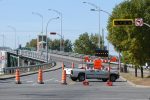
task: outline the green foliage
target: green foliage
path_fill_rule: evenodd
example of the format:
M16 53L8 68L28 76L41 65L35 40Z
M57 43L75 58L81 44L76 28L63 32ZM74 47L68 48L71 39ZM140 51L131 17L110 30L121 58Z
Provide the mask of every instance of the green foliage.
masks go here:
M64 51L67 52L72 52L72 44L70 40L68 39L64 41Z
M126 57L126 60L124 60L125 63L130 62L136 65L143 65L149 58L150 60L150 47L149 49L150 43L150 28L146 26L138 27L133 24L132 26L117 26L113 27L112 23L114 18L115 19L129 19L142 18L144 22L149 24L150 22L150 13L149 15L150 9L150 4L149 0L126 0L118 5L114 8L112 14L109 19L108 23L107 28L109 32L108 39L114 46L116 50L121 51L122 54L125 59Z
M91 55L95 54L95 49L98 48L97 42L98 44L97 40L98 42L98 36L96 35L91 34L91 36L88 35L88 33L84 33L80 35L79 38L80 39L76 39L74 45L74 50L76 53L85 54Z
M53 40L49 40L48 45L49 43L49 49L54 50L58 50L59 52L60 48L60 39L54 39L56 40L51 41ZM64 45L64 51L67 52L72 52L72 44L70 40L68 38L67 40L63 41L65 40L61 41L64 43L61 45Z
M56 39L52 41L51 39L48 43L49 49L54 50L58 50L59 52L60 48L60 40L59 39Z
M29 42L27 42L25 47L30 48L37 48L37 39L33 39Z
M58 50L59 52L60 48L60 39L56 39L52 41L52 40L48 38L48 49L54 50ZM72 44L70 40L68 39L62 42L65 42L63 43L64 45L64 51L67 52L71 52L72 50ZM25 47L30 48L37 48L37 39L33 39L29 42L27 42Z

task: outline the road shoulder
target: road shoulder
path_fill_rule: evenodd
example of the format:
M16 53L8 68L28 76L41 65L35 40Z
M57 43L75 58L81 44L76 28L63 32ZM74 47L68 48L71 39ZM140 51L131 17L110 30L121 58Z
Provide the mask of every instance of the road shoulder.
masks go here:
M135 77L133 74L129 73L120 73L120 78L124 80L124 81L128 81L126 82L132 86L137 87L150 88L150 78L145 78Z

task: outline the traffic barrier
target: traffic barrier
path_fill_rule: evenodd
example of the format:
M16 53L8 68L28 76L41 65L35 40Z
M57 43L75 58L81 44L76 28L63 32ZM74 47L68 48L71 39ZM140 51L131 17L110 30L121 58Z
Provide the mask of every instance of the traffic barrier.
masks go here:
M16 81L15 83L17 84L21 84L20 77L20 73L19 69L16 69L16 79L15 77Z
M84 87L85 86L89 86L89 81L87 81L86 78L83 82Z
M84 62L89 62L90 60L89 56L85 56L84 58Z
M112 83L109 79L106 83L107 86L113 86L113 81Z
M102 65L102 63L101 59L96 59L94 62L94 69L101 69Z
M43 79L43 74L42 69L39 69L38 74L38 83L40 84L44 84Z
M109 71L113 68L110 67L107 67L106 70Z
M74 69L74 63L72 61L72 69Z
M66 70L62 70L62 79L61 84L66 85L67 85L66 78Z

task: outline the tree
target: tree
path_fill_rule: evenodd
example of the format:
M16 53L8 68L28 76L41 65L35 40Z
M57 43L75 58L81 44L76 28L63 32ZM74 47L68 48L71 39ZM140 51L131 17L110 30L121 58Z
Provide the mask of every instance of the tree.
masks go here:
M126 0L121 3L114 8L112 14L109 19L108 23L107 28L109 32L108 39L114 46L117 50L121 50L121 52L124 58L128 58L125 62L130 62L135 65L138 66L140 66L144 65L147 61L147 59L150 59L150 47L149 49L150 41L150 30L147 26L137 27L135 25L129 26L119 26L113 27L112 25L113 19L128 19L143 18L144 22L146 23L150 23L150 13L149 15L150 9L150 4L149 0ZM142 68L141 66L141 72L142 73L143 73ZM142 77L144 76L141 74L141 78Z
M52 40L49 39L48 42L49 40L48 45L49 45L49 49L54 50L58 50L59 52L60 48L60 39L56 39L52 41ZM64 48L64 52L71 52L72 50L72 44L70 40L68 39L63 41L64 43L63 42Z
M48 43L49 49L54 50L58 50L59 52L60 48L60 40L58 39L54 39L53 41L51 40L50 39Z
M64 51L67 52L72 52L72 44L70 40L68 39L64 41Z
M59 52L60 48L60 39L55 39L52 41L49 37L48 39L48 49L54 50L58 50ZM63 41L64 43L64 51L67 52L71 52L72 50L72 44L70 40L68 39ZM31 41L27 42L25 47L30 48L37 48L37 39L32 39Z
M90 37L87 32L82 34L79 36L79 39L76 39L74 45L74 51L81 54L86 54L91 55L95 54L95 49L99 48L98 47L97 42L98 44L97 40L98 42L98 36L97 35L93 35L93 33Z
M29 42L27 42L25 47L30 48L37 48L37 39L33 39Z

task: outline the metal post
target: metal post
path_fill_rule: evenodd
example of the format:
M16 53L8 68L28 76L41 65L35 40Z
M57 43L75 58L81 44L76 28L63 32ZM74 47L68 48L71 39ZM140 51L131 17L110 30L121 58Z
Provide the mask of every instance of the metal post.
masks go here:
M12 26L8 25L8 27L12 29L13 31L14 29L15 35L15 50L16 48L16 28Z
M104 29L102 29L102 48L104 51Z
M60 46L62 47L60 47L62 51L64 51L64 47L62 39L61 37L61 43ZM61 36L62 38L62 13L60 14L61 16Z
M54 9L48 9L49 11L53 11L57 13L61 18L61 22L60 26L61 28L61 32L60 45L60 51L64 51L64 46L62 42L63 42L62 39L62 35L63 37L62 32L62 22L63 18L62 13Z
M34 12L31 13L37 15L42 18L42 33L41 31L42 35L42 43L41 41L42 45L41 46L43 51L43 17L40 13Z
M49 19L46 25L46 58L48 64L48 38L47 29L49 24L51 20L58 19L60 17L55 17L57 18L53 18Z
M101 34L100 33L100 12L101 10L99 9L101 8L96 5L90 2L82 2L88 4L94 7L96 9L91 9L91 11L98 11L99 17L99 32L98 39L98 43L99 49L101 47L100 40L101 42L100 38Z
M4 34L0 35L1 37L2 35L2 45L4 48Z
M3 48L4 46L4 34L2 35L3 37Z
M99 48L101 48L101 40L100 27L100 8L98 12L99 12Z
M121 61L120 50L119 51L119 60L118 69L120 73L121 71Z

